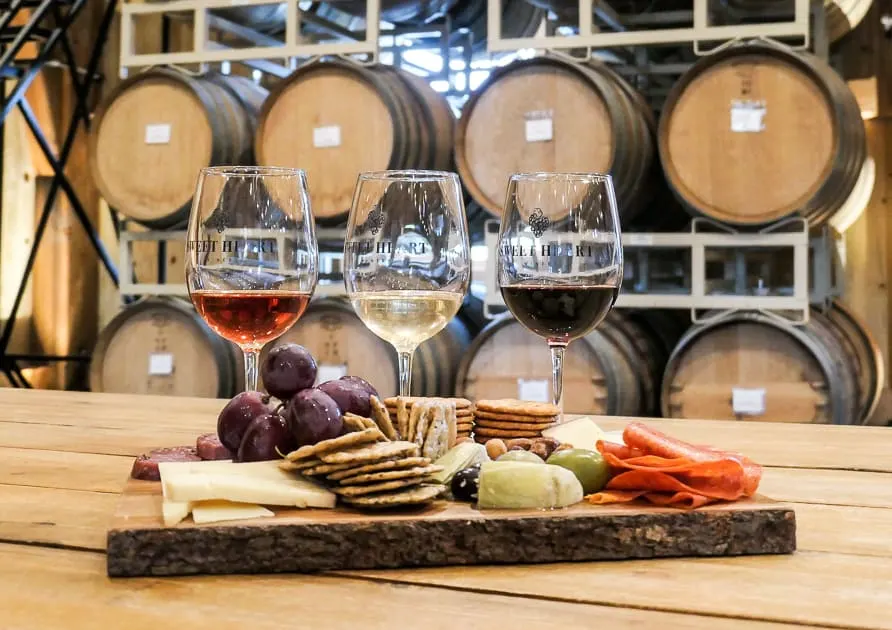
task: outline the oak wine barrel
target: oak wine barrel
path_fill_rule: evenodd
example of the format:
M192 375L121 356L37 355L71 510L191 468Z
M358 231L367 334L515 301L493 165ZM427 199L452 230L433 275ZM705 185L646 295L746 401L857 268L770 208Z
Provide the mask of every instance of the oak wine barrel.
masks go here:
M174 69L152 69L131 77L118 85L99 109L90 137L90 165L96 184L108 204L129 218L157 230L183 225L187 221L198 170L203 167L218 165L244 165L253 163L253 142L257 113L266 95L265 89L242 77L226 76L214 73L198 76Z
M102 392L221 398L229 398L243 388L242 365L238 348L218 336L207 326L188 300L178 298L152 297L133 303L116 315L100 334L94 350L90 370L90 389L95 392Z
M619 76L602 64L581 64L550 57L539 57L512 63L496 70L466 104L457 129L456 146L456 163L464 184L476 202L496 216L501 213L508 178L514 172L610 172L613 176L619 208L624 224L634 218L653 191L650 181L655 153L652 114L642 98Z
M263 33L274 34L284 31L287 14L287 6L283 3L273 3L268 4L210 8L211 14ZM154 3L171 1L169 0L148 0Z
M454 119L447 102L425 82L402 70L382 65L367 67L344 61L326 61L304 65L278 84L264 105L256 137L256 155L260 164L303 168L307 172L314 215L319 222L340 222L348 214L357 177L360 172L393 169L450 169Z
M864 19L874 0L823 0L826 36L831 43L835 42L851 31ZM731 13L739 17L747 17L755 12L761 11L772 10L792 16L794 12L793 5L793 0L724 0L723 3Z
M666 367L662 390L663 416L679 418L703 418L839 424L855 424L860 422L864 408L859 391L858 364L854 355L848 351L842 331L816 309L812 309L808 324L799 326L777 316L754 312L734 312L690 328L679 342Z
M656 337L643 326L622 313L613 310L592 333L571 343L565 353L563 379L564 409L565 413L589 413L633 416L654 414L662 369L656 347ZM508 312L492 321L474 340L461 362L457 379L456 394L473 399L529 398L524 392L536 382L552 396L550 351L544 340L522 326Z
M398 391L398 368L396 352L391 345L367 329L346 299L339 298L322 298L313 300L298 322L273 344L295 343L305 346L315 357L320 371L319 380L327 380L349 374L366 379L385 397L396 395ZM451 396L454 390L456 368L470 341L470 335L462 317L454 317L444 330L419 346L413 356L412 395Z
M691 213L742 226L766 224L798 212L816 226L827 220L849 197L859 178L867 154L864 128L857 102L842 78L828 64L811 54L794 52L775 44L747 43L729 47L701 59L675 84L665 104L660 121L658 143L662 165L669 184Z

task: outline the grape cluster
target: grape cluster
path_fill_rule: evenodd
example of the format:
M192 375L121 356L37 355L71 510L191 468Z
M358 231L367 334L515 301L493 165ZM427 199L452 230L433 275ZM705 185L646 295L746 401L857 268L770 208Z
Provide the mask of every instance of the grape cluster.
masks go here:
M258 461L276 459L296 448L339 436L344 432L343 414L349 412L368 417L370 413L370 397L378 394L374 387L365 380L355 376L346 376L313 387L317 376L317 364L308 349L296 344L284 344L271 349L261 366L261 378L269 394L253 391L240 393L227 403L218 416L217 433L223 445L235 454L238 461ZM271 396L279 400L280 404L273 404Z
M541 208L536 208L532 214L531 214L528 222L535 237L541 237L548 228L551 222L542 212Z

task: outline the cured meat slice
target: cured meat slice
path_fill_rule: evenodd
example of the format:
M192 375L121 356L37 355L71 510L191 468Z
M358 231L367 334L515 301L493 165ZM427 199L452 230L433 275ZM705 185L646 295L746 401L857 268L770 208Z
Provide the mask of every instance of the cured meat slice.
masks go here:
M196 447L197 455L203 460L224 460L233 459L233 454L222 443L216 433L209 433L197 437Z
M155 481L160 481L160 474L158 466L159 462L177 462L202 461L194 447L180 446L181 447L160 448L138 456L134 462L131 473L131 477L142 480Z

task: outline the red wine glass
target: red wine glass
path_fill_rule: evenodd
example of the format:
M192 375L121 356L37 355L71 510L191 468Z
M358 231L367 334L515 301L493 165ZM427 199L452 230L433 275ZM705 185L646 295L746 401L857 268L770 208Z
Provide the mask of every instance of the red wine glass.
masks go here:
M218 334L241 347L245 358L245 384L248 391L257 390L257 361L262 347L288 330L304 312L317 283L318 251L304 170L270 167L214 167L202 169L197 182L188 228L186 266L187 284L192 302L206 323Z
M609 175L589 173L530 173L510 176L501 222L498 246L498 275L501 294L509 310L524 327L547 340L552 355L552 396L554 404L562 409L562 368L565 349L570 342L589 333L603 320L614 304L621 284L623 257L618 212L612 180Z

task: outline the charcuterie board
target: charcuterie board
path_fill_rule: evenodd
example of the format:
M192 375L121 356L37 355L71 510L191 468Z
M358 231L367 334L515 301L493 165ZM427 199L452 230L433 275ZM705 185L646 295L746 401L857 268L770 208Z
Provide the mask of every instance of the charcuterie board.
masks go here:
M197 525L189 518L172 527L164 527L161 514L162 493L159 483L130 480L125 488L108 535L108 572L110 576L148 576L200 574L233 574L485 564L537 563L691 556L721 556L792 553L796 547L794 510L762 496L690 510L646 506L642 504L593 505L582 503L559 510L483 510L466 503L440 500L421 508L377 513L360 512L343 506L336 509L274 509L275 517Z

